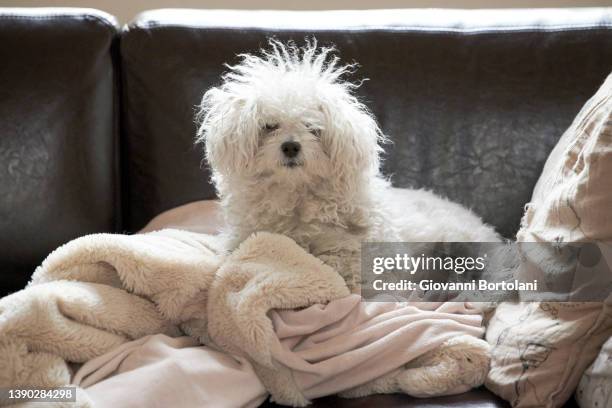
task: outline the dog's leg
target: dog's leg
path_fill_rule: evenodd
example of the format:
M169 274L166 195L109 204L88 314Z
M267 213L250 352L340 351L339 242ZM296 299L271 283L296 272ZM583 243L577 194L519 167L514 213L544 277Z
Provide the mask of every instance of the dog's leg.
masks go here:
M358 251L348 249L346 250L340 250L335 252L318 255L318 258L338 272L344 279L351 293L360 293L361 283L361 277L360 252Z

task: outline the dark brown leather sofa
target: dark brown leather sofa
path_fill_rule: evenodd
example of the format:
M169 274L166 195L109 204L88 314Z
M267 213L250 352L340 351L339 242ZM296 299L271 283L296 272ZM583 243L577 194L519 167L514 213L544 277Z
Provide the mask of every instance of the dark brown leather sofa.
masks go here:
M134 232L161 211L195 200L215 197L199 150L193 147L195 107L206 88L217 83L226 63L236 62L236 53L252 51L264 45L268 36L299 41L314 34L321 44L335 43L345 61L358 61L362 67L354 79L368 78L359 91L395 144L388 146L384 169L399 187L428 187L472 208L507 237L513 237L547 155L580 108L612 69L612 9L483 11L416 10L312 12L165 10L144 13L123 30L106 13L81 9L0 9L0 296L19 289L48 252L74 237L95 232ZM314 406L387 407L500 407L506 405L483 389L455 397L421 400L395 395L350 400L323 398Z

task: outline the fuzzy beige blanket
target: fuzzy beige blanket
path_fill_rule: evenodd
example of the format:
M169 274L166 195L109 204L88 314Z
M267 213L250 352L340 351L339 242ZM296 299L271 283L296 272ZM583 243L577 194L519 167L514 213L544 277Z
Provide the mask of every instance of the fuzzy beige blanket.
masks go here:
M35 272L27 288L0 300L0 387L21 386L51 387L71 384L72 378L71 363L82 363L107 354L132 340L159 333L175 336L185 333L202 344L249 361L258 377L276 402L303 407L310 398L343 391L348 395L362 395L373 392L409 391L409 387L402 388L403 365L434 351L437 347L465 334L474 341L465 343L485 358L489 358L481 341L480 316L471 311L422 310L410 305L402 314L396 306L379 306L376 314L351 297L340 275L286 237L265 233L254 234L230 255L223 254L218 238L209 235L169 229L140 235L97 234L76 239L53 252ZM278 317L305 316L299 309L318 305L343 305L348 308L346 313L328 313L325 319L309 317L291 329ZM301 336L305 339L300 344L319 344L323 336L334 347L319 347L313 358L326 364L314 364L293 341ZM366 363L382 352L400 355L364 375ZM94 406L86 392L78 388L77 406ZM444 393L464 391L474 384L457 383L454 389L445 388ZM344 379L330 388L332 378ZM272 310L287 311L289 315L278 314ZM294 334L283 340L283 332ZM414 344L407 337L421 341Z

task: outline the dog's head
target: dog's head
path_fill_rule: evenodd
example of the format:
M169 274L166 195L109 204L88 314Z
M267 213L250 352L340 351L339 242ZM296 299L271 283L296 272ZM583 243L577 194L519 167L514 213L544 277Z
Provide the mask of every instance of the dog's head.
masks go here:
M284 44L271 39L269 50L261 51L260 55L243 54L239 64L228 67L230 71L224 75L222 84L207 91L202 99L198 141L205 143L206 157L216 177L251 177L280 184L297 185L327 180L340 184L352 183L362 174L378 174L380 143L384 138L376 122L368 110L354 95L355 84L346 81L342 78L353 71L355 65L341 65L331 48L317 47L315 40L300 48L293 43Z

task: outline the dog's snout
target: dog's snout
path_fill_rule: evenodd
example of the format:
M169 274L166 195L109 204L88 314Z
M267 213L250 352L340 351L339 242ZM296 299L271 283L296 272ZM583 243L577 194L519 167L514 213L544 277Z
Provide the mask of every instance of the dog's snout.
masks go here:
M301 147L300 143L293 141L287 141L283 143L282 142L281 149L282 151L285 156L289 158L295 158L299 153L301 149Z

